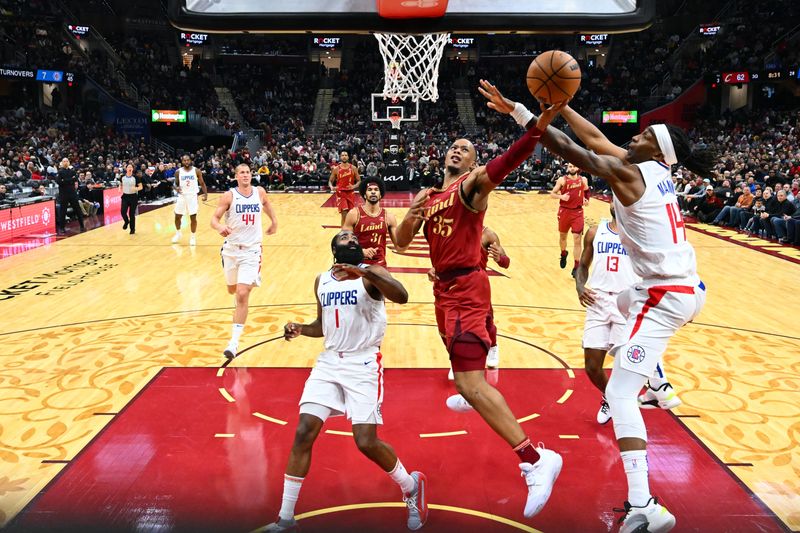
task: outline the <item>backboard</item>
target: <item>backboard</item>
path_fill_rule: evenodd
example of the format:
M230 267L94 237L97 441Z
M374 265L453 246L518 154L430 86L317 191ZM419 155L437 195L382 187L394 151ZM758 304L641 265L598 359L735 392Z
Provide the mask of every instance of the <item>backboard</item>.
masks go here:
M169 18L174 25L183 30L217 32L285 33L309 32L364 33L374 32L418 34L456 32L487 33L613 33L642 30L650 25L655 15L655 0L448 0L444 16L429 18L384 18L379 14L377 0L294 0L287 2L256 0L169 0ZM396 5L423 11L432 6L445 5L445 0L397 0Z
M371 120L377 122L389 122L389 116L395 113L399 114L402 122L415 121L419 121L419 100L406 99L402 100L398 98L394 99L385 97L380 93L373 93L371 96L372 105L371 103Z

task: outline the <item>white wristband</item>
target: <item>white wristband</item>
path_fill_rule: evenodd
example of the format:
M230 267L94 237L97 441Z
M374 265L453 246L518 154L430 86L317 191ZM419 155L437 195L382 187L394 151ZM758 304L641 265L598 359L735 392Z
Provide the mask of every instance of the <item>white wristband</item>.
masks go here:
M534 114L529 110L521 103L517 102L514 107L514 110L510 114L511 116L520 126L525 127L532 118L534 118Z

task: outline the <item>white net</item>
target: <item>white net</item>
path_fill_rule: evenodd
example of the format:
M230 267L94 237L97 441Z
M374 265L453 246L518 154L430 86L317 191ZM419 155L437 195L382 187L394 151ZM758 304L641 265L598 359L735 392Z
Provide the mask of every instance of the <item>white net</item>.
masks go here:
M438 100L438 68L444 49L450 38L450 33L417 35L389 34L376 33L375 36L378 41L385 68L385 81L383 91L384 97L417 100L428 100L434 102Z

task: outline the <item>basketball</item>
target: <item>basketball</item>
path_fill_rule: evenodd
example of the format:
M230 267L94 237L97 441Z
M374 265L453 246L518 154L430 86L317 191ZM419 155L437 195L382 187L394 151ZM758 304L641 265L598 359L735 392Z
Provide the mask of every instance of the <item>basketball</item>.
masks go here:
M532 61L527 72L527 85L532 95L539 101L548 104L554 104L573 97L580 85L581 79L581 70L576 60L568 53L557 50L551 50L541 54Z

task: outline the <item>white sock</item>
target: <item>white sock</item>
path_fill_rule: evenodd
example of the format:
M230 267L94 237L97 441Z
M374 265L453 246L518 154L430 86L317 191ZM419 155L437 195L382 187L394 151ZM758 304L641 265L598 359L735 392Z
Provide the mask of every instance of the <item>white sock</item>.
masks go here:
M281 508L279 512L280 519L287 520L292 520L294 517L295 506L299 497L299 494L304 478L299 478L285 474L284 479L284 487Z
M400 487L404 495L410 494L415 488L415 480L407 471L401 462L398 457L397 463L392 471L388 473L392 480L396 482Z
M243 331L244 324L233 324L232 327L231 343L238 345L240 337Z
M176 236L180 237L181 235L181 230L176 230Z
M191 235L194 236L196 235L196 231L191 231Z
M621 456L628 483L628 501L632 506L641 507L645 506L651 497L649 489L648 471L647 454L646 450L621 451Z
M662 363L659 362L657 365L653 375L649 379L649 385L653 390L657 389L664 384L669 382L664 371Z

